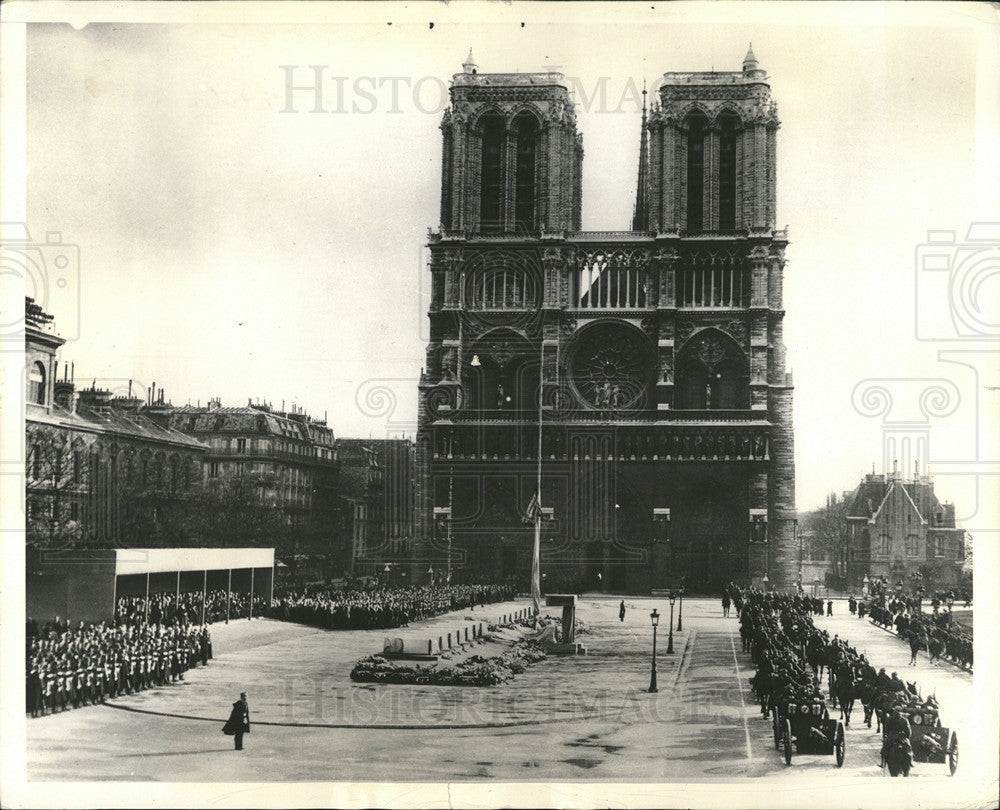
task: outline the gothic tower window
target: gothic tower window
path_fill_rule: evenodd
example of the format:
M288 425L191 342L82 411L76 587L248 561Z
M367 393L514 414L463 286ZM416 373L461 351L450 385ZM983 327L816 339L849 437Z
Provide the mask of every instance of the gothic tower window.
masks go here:
M580 255L578 262L578 268L572 279L573 286L572 299L573 305L583 309L642 308L647 307L647 295L646 276L648 259L643 253L635 251L595 251Z
M502 230L502 217L503 159L505 136L505 122L497 115L487 115L482 122L481 198L480 203L480 230L485 232Z
M739 120L734 114L724 113L719 118L720 142L719 161L718 218L720 231L731 231L736 229L736 149Z
M678 363L676 408L688 410L743 409L749 407L749 376L745 356L733 340L718 330L709 329L691 339L680 352Z
M536 153L539 129L537 120L530 113L522 113L514 118L513 132L516 138L515 213L516 228L520 231L535 229L536 175Z
M538 305L538 283L525 268L515 263L500 260L495 265L483 263L468 270L465 277L464 303L469 310L503 310L532 308Z
M501 411L512 416L537 414L537 400L539 385L539 351L514 330L500 329L490 333L471 348L478 360L478 365L469 363L464 378L470 406L474 411Z
M678 301L681 306L695 308L742 308L749 305L750 283L743 260L733 251L720 251L716 252L699 250L686 255L679 277Z
M687 168L687 232L698 232L704 229L703 210L704 188L705 150L707 120L703 114L695 112L688 119Z

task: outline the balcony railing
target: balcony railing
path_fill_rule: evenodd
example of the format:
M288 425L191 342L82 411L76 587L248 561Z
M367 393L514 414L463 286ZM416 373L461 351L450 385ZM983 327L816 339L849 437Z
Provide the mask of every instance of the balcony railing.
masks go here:
M571 409L561 410L546 408L542 411L545 423L554 422L621 423L650 424L665 423L715 424L745 423L760 425L769 424L767 410L739 409L661 410L622 411L590 409ZM538 412L535 408L525 409L508 408L504 409L470 409L451 413L448 417L450 422L469 424L538 423Z
M640 425L619 424L609 425L550 424L542 431L542 458L568 460L595 458L610 460L741 460L768 461L770 425L684 425L680 424ZM538 440L536 424L499 425L463 424L436 426L432 434L432 456L437 459L478 461L487 460L537 460Z

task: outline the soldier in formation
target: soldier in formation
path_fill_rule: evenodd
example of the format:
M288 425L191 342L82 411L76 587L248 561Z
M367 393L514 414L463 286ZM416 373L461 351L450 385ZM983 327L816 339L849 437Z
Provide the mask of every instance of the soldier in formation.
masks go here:
M188 669L200 662L206 665L209 656L210 637L206 627L151 624L81 624L77 627L63 630L57 622L38 627L36 635L26 638L26 685L27 711L34 717L100 703L123 694L129 694L183 679Z
M890 676L883 667L877 671L865 656L836 635L830 640L828 633L815 627L811 615L814 605L808 597L775 593L764 593L752 588L744 590L731 585L726 591L734 600L739 599L744 606L740 614L740 632L757 670L750 683L765 718L779 705L822 699L822 693L810 667L811 651L823 650L821 657L835 674L830 684L832 697L839 679L855 681L869 720L874 710L885 723L887 736L911 735L905 715L915 711L937 714L939 705L933 696L921 700L915 684L906 684L895 671Z

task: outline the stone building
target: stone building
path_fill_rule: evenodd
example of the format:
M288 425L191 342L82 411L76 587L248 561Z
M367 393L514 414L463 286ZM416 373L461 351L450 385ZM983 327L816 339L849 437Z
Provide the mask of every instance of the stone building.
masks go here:
M42 547L101 547L173 544L179 529L172 519L199 486L205 446L180 432L156 423L141 412L141 400L95 387L78 390L67 370L57 380L58 354L64 342L54 331L52 320L30 297L26 302L25 338L26 354L25 458L26 462L25 512L27 544Z
M901 580L908 588L917 574L928 591L935 587L959 585L963 580L966 532L956 524L955 504L940 502L935 494L933 480L929 475L917 475L906 481L899 471L886 474L867 474L848 498L849 553L848 586L859 590L866 574L870 578L885 576L892 585Z
M324 420L316 419L295 408L287 412L261 403L235 407L223 406L219 399L211 399L206 406L174 406L160 402L150 407L151 417L173 429L197 439L208 448L204 456L205 484L210 487L239 479L253 486L260 501L275 509L280 518L277 522L283 537L273 539L281 554L332 554L335 569L342 568L349 554L338 495L339 464L334 433Z
M451 106L443 114L440 228L430 236L430 335L419 390L417 462L417 538L412 567L418 577L451 546L459 578L528 576L533 532L521 519L535 489L540 454L542 507L553 509L543 537L542 571L554 579L641 593L685 582L690 589L716 589L729 580L793 585L797 574L791 377L785 371L782 284L787 233L775 228L776 111L766 74L749 51L739 72L666 73L651 111L643 110L635 214L630 231L581 232L582 141L565 77L559 73L480 73L471 54L451 83Z

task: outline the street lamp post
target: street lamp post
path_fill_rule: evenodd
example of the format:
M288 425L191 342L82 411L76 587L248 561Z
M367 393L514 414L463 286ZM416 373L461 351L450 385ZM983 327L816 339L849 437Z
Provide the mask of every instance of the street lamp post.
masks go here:
M650 615L653 631L653 647L651 669L651 677L649 689L650 693L658 692L656 662L656 645L657 629L659 618L658 612L655 608Z
M762 582L763 584L763 589L765 593L767 593L769 581L769 577L765 571Z
M673 607L675 603L676 595L672 590L669 597L670 609L671 607L668 640L667 654L674 654L673 643Z
M798 533L798 518L793 519L793 533L798 550L798 581L800 590L803 577L803 538Z
M434 571L432 566L429 566L427 573L429 577L429 581L432 587L434 584Z
M679 594L680 600L678 614L677 632L682 632L682 622L683 600L684 587L682 585L679 590Z

